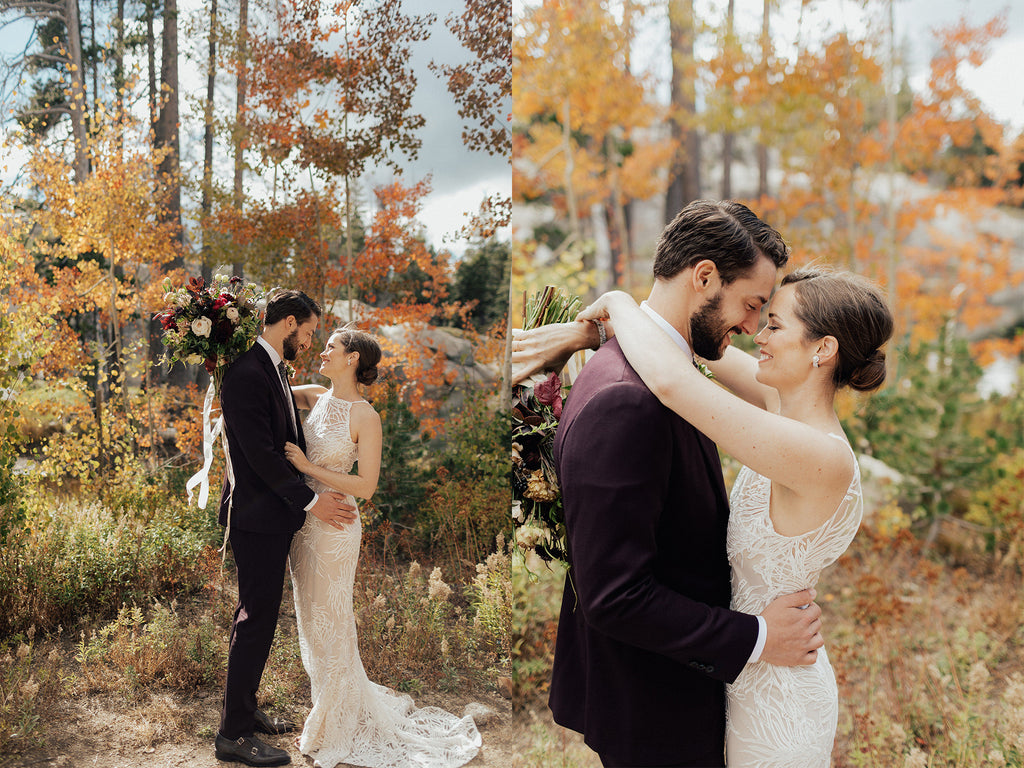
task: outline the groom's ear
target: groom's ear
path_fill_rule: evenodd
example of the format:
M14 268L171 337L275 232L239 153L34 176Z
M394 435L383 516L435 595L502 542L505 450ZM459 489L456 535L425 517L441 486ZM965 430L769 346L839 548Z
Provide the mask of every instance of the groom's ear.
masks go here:
M702 293L710 288L714 288L715 284L719 281L719 276L717 268L714 262L709 259L703 259L697 263L694 267L692 275L692 284L693 290L697 293Z

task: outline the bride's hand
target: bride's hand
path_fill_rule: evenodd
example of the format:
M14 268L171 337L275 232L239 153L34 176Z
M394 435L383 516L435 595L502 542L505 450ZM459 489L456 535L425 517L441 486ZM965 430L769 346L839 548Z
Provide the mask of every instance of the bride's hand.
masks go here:
M637 306L635 300L628 294L622 291L609 291L600 296L597 300L577 314L577 320L583 321L596 320L602 320L610 317L612 308L618 306L630 305Z
M306 472L307 468L312 465L298 445L289 442L285 442L285 453L286 457L299 471Z

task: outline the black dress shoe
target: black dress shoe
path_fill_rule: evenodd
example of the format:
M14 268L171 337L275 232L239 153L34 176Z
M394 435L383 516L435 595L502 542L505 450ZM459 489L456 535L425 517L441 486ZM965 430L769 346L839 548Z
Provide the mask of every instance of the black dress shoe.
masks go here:
M284 750L268 745L251 736L241 737L236 740L229 740L218 733L215 739L215 755L217 759L225 761L240 762L252 766L274 766L285 765L291 762L289 754Z
M255 713L255 726L257 731L267 734L277 735L291 732L295 730L295 724L285 718L268 716L264 711L257 709Z

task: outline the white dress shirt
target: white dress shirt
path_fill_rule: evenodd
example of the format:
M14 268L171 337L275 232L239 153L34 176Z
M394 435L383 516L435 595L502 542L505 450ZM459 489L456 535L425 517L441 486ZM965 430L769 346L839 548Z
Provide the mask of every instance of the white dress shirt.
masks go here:
M680 332L644 301L640 305L643 311L663 330L667 333L677 346L685 352L688 357L692 359L693 355L688 343ZM767 628L765 619L758 614L758 637L747 664L759 661L766 642Z

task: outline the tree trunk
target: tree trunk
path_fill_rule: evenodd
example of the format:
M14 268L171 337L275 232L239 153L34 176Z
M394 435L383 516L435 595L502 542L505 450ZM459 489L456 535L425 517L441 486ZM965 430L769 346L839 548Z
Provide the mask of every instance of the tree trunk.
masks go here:
M665 221L670 222L685 205L700 197L700 161L701 157L700 136L694 124L696 114L694 74L694 46L695 26L693 0L670 0L668 8L672 63L670 124L672 136L676 143L676 152L669 174L669 184L666 200Z
M758 197L765 197L769 194L768 183L768 148L763 133L757 147L758 183ZM764 0L761 39L761 46L763 77L767 80L769 64L770 48L770 10L771 0ZM760 123L764 125L767 118L763 114Z
M69 65L71 84L71 111L72 129L75 147L74 156L74 174L76 183L82 183L89 174L88 143L86 120L86 102L78 0L65 0L65 17L70 61Z
M722 136L722 176L721 199L728 200L732 198L731 177L731 170L735 136L731 130L726 130ZM729 60L731 60L731 49L734 43L735 0L729 0L727 8L726 33L726 45L729 51ZM734 89L730 86L726 95L727 103L732 105L734 96ZM730 105L730 119L734 116Z
M124 22L125 0L117 0L117 17L115 23L115 29L116 38L114 54L114 86L115 108L115 118L119 126L123 124L124 114L124 97L121 89L125 86L124 67Z
M563 151L565 155L565 167L564 176L566 191L567 206L570 228L570 235L574 241L579 238L579 215L572 176L574 169L574 156L571 139L572 128L571 126L572 116L569 99L564 102L564 110L562 124Z
M216 72L217 0L211 0L209 23L207 88L204 109L204 156L201 201L202 273L204 281L209 281L212 274L212 266L209 255L211 233L208 226L208 220L212 207L212 175L214 135L213 131Z
M165 219L176 222L179 242L181 242L181 195L179 165L179 137L178 133L179 111L177 31L177 0L165 0L163 19L161 67L160 105L154 140L155 147L167 150L158 167L166 186Z
M168 265L168 269L181 269L184 265L183 246L183 235L181 225L181 195L179 150L180 146L178 126L179 117L178 50L177 23L178 19L177 0L164 0L161 64L161 80L159 110L154 138L154 145L167 151L158 167L164 187L164 198L161 215L164 220L173 223L179 252ZM195 380L193 372L183 366L172 368L167 377L167 384L182 386ZM160 350L159 338L161 331L159 323L154 320L150 324L151 350Z
M157 0L146 0L147 46L147 74L149 98L149 114L151 127L155 132L158 120L159 96L157 87L155 37L154 24Z
M240 0L239 6L236 93L236 104L234 136L233 204L236 210L241 211L244 201L243 180L244 176L245 120L244 116L247 86L248 0ZM233 274L242 277L244 268L244 259L233 262Z

